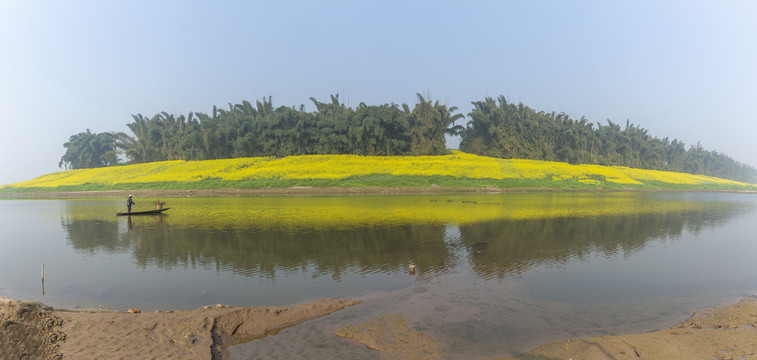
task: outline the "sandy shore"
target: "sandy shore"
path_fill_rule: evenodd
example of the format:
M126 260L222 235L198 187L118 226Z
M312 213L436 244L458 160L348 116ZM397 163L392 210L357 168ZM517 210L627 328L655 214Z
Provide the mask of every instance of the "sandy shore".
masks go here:
M139 313L105 311L99 312L54 310L38 303L17 301L0 298L0 359L195 359L218 360L227 358L226 347L260 338L311 319L326 315L357 303L347 299L334 300L328 299L304 304L284 306L230 308L221 306L215 306L189 311Z
M38 303L0 299L0 359L34 358L39 359L227 359L226 347L260 338L278 331L356 304L351 300L322 300L300 305L233 308L216 306L190 311L139 313L54 310ZM648 333L565 340L542 346L507 360L591 359L757 359L757 298L747 298L734 305L698 312L682 323L669 329ZM350 325L336 331L334 335L364 344L367 351L380 351L383 358L442 359L444 344L437 344L432 337L408 327L402 315L386 315L367 323Z
M757 359L757 298L745 298L737 304L698 312L684 322L672 328L648 333L588 338L561 341L541 346L526 353L503 360L541 360L572 359L596 360L653 359L721 360L730 359ZM388 315L363 324L351 325L336 331L336 335L364 344L367 348L382 351L382 359L443 359L442 347L431 337L407 327L403 318L399 315Z
M751 297L729 306L696 312L692 317L672 328L649 333L598 337L557 342L538 347L524 354L508 358L507 360L581 359L594 360L615 359L619 360L630 359L716 359L720 360L731 359L757 359L757 298Z

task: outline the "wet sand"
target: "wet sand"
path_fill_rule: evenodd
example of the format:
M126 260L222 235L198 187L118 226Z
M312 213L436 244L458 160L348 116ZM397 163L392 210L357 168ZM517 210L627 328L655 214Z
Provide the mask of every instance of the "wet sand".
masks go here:
M0 359L34 358L39 359L227 359L226 347L274 334L281 330L356 304L353 300L321 300L301 305L235 308L215 306L194 310L144 313L54 310L38 303L0 299ZM647 333L564 340L541 346L507 360L591 359L757 359L757 298L751 297L729 306L698 312L682 323L669 329ZM401 315L391 314L360 324L352 324L337 330L332 334L364 345L367 352L379 351L382 359L443 359L442 347L432 337L408 327Z
M520 355L506 358L505 360L541 360L574 359L594 360L617 359L757 359L757 298L753 297L744 299L737 304L698 312L682 323L672 328L648 333L598 337L566 340L544 345ZM381 359L442 359L443 354L435 340L427 335L408 328L401 315L388 315L362 324L352 325L336 331L336 335L363 344L368 348L381 351Z
M364 345L369 349L380 351L383 359L442 359L442 352L440 346L436 340L423 332L416 331L406 326L406 319L400 315L387 315L362 324L351 325L335 331L336 335Z
M591 338L556 342L538 347L524 354L508 358L508 360L588 359L586 360L615 359L727 359L757 359L757 298L751 297L729 306L696 312L692 317L672 328L648 333L612 336L603 336Z
M39 303L17 301L0 298L0 359L193 359L220 360L228 358L226 347L246 342L272 334L291 326L326 315L357 303L348 299L326 299L298 305L282 306L230 308L221 305L211 306L191 311L177 311L142 313L136 309L132 312L54 310Z

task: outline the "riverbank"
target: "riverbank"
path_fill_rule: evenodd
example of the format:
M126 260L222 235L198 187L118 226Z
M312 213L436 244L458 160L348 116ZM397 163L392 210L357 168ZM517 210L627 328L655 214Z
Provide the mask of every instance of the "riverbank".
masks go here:
M122 190L51 192L40 191L0 193L0 199L63 199L86 198L125 198L129 195L139 198L203 197L269 196L309 196L332 195L412 195L435 194L492 194L534 192L563 192L567 191L588 192L616 192L620 191L641 192L713 192L755 194L757 190L701 190L641 189L632 188L567 190L552 188L511 188L503 189L491 187L451 187L430 186L426 187L301 187L279 188L249 189L224 188L214 189L196 189L178 190L174 189L158 190Z
M282 329L358 304L350 299L316 301L301 305L233 308L216 305L190 311L171 311L144 313L132 312L55 310L38 303L17 301L0 298L0 347L5 358L75 359L98 359L102 358L125 359L137 358L206 359L215 360L229 358L224 348L274 334ZM757 323L757 298L751 297L732 305L697 312L688 319L669 329L646 333L565 340L545 345L505 360L546 359L698 359L753 358L757 356L757 341L754 334ZM366 351L379 350L385 358L441 359L443 346L426 334L408 328L401 315L387 315L364 324L353 324L336 331L334 335L366 345Z
M757 298L751 297L742 300L736 304L696 312L690 318L671 328L647 333L597 337L581 339L570 339L541 346L522 354L506 358L501 360L544 360L567 359L602 360L648 359L757 359L757 338L754 331L757 326ZM402 315L388 315L362 324L352 325L336 331L336 335L363 344L370 349L382 351L382 358L401 358L442 359L444 344L437 344L435 340L426 334L408 328Z
M270 196L306 196L329 195L394 195L417 194L466 193L495 193L531 191L538 191L534 189L509 189L505 190L496 188L441 187L437 186L421 187L312 187L294 186L296 187L282 188L243 189L236 188L198 189L128 190L78 191L53 192L37 191L0 193L0 198L17 199L46 199L69 198L124 198L130 195L141 198L198 197ZM549 189L541 189L541 191L549 191Z
M222 305L216 305L190 311L174 311L142 313L137 309L132 309L128 312L55 310L38 303L18 301L0 298L0 359L32 358L37 359L192 359L220 360L229 358L224 348L276 333L281 330L359 303L348 299L325 299L304 304L281 306L229 308Z
M598 337L574 340L560 341L538 347L524 354L508 358L503 360L574 359L597 360L613 359L618 360L635 359L757 359L757 297L742 299L739 303L719 308L699 311L683 322L671 328L648 333Z

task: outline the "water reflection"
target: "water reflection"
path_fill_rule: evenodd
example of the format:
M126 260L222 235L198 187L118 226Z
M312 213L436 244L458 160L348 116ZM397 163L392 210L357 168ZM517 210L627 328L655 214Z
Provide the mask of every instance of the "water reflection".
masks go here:
M251 229L236 229L221 231L204 231L166 226L158 228L140 228L135 230L135 244L133 252L138 264L144 266L152 264L164 269L170 269L177 266L212 267L246 275L264 276L273 280L278 270L295 270L308 266L313 268L313 277L327 274L338 280L344 271L357 271L362 273L383 272L392 272L407 266L411 261L431 271L441 270L454 265L455 261L450 251L442 241L444 228L440 226L405 225L394 227L367 227L337 231L310 231L294 232L287 228Z
M476 275L485 278L502 278L520 274L534 267L557 265L598 253L608 256L630 256L651 242L677 238L686 229L696 231L724 223L751 207L752 202L688 201L644 194L528 194L520 196L485 196L284 198L172 199L172 214L114 218L111 201L68 201L61 222L71 246L82 254L131 253L139 267L155 266L164 270L187 267L213 269L274 280L280 271L304 271L314 277L327 275L338 281L347 271L363 274L403 272L412 263L427 276L446 273L463 262L468 262Z
M696 209L658 214L638 214L585 217L555 218L533 220L503 221L460 226L461 240L467 250L474 273L485 278L502 278L519 275L534 267L543 265L558 266L574 260L581 260L598 254L609 258L617 256L629 256L642 250L652 242L676 239L686 230L696 233L704 228L715 227L732 220L741 207L734 208L733 204L709 203Z
M91 255L99 252L116 253L128 252L135 237L133 237L135 228L134 221L131 216L125 218L122 222L98 219L87 220L71 216L66 216L61 219L61 225L67 233L67 237L73 248ZM152 219L157 225L162 225L166 215L158 214L150 216L140 216L139 221Z
M753 260L757 197L740 194L629 193L531 194L267 198L168 198L170 209L165 216L116 217L124 202L116 199L0 201L0 222L4 230L0 243L6 256L0 264L0 292L7 297L34 300L60 308L165 309L189 309L220 303L241 306L299 303L327 297L358 297L368 301L359 306L252 343L257 350L247 358L360 358L368 351L360 346L348 346L333 334L334 329L375 319L386 314L404 314L412 328L427 332L446 346L445 358L495 358L561 339L625 332L642 332L674 325L696 311L753 294L757 286L757 266ZM44 298L41 294L39 267L45 263ZM407 274L410 262L417 266L415 277Z
M91 255L102 251L110 253L127 252L130 244L128 237L121 237L118 233L118 224L112 221L98 220L85 220L69 218L62 218L61 223L73 248L90 254Z

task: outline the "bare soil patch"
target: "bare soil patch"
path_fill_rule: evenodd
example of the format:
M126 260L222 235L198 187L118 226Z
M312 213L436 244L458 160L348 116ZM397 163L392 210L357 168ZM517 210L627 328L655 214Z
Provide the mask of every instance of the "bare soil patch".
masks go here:
M541 360L574 359L597 360L652 359L705 359L709 360L742 359L757 359L757 297L744 299L736 304L719 308L697 312L684 322L672 328L648 333L576 339L556 342L538 347L526 353L504 359L505 360ZM421 332L416 332L405 325L406 320L400 315L388 315L362 324L351 325L336 331L336 335L365 345L370 349L381 351L381 359L442 359L444 344L440 345L431 337Z
M59 348L61 342L65 340L66 336L61 330L62 320L52 309L35 302L23 302L0 298L0 359L48 359L63 359Z
M370 349L381 351L382 359L442 359L442 354L439 344L429 335L409 328L406 324L406 320L400 315L387 315L363 324L351 325L335 331L336 335L365 345Z
M720 308L696 312L691 318L672 328L649 333L612 336L603 336L577 340L561 341L538 347L524 354L508 358L506 360L531 360L576 359L596 360L615 359L619 360L632 359L757 359L757 298L747 298L736 304Z
M353 300L321 300L301 305L234 308L215 306L194 310L145 313L76 311L54 310L39 303L0 299L0 359L140 359L225 359L229 357L224 348L276 333L281 330L356 304ZM507 360L594 359L757 359L757 298L751 297L729 306L697 312L684 322L672 328L648 333L599 337L561 341L541 346ZM443 347L427 334L410 329L401 315L387 315L363 324L350 325L336 331L336 335L364 344L369 348L380 351L383 359L441 359Z
M143 313L133 312L100 312L52 310L40 304L0 299L0 359L178 359L222 360L229 356L224 348L276 333L281 330L358 303L348 299L333 300L327 299L303 304L284 306L229 308L222 306L215 306L189 311L178 311Z

